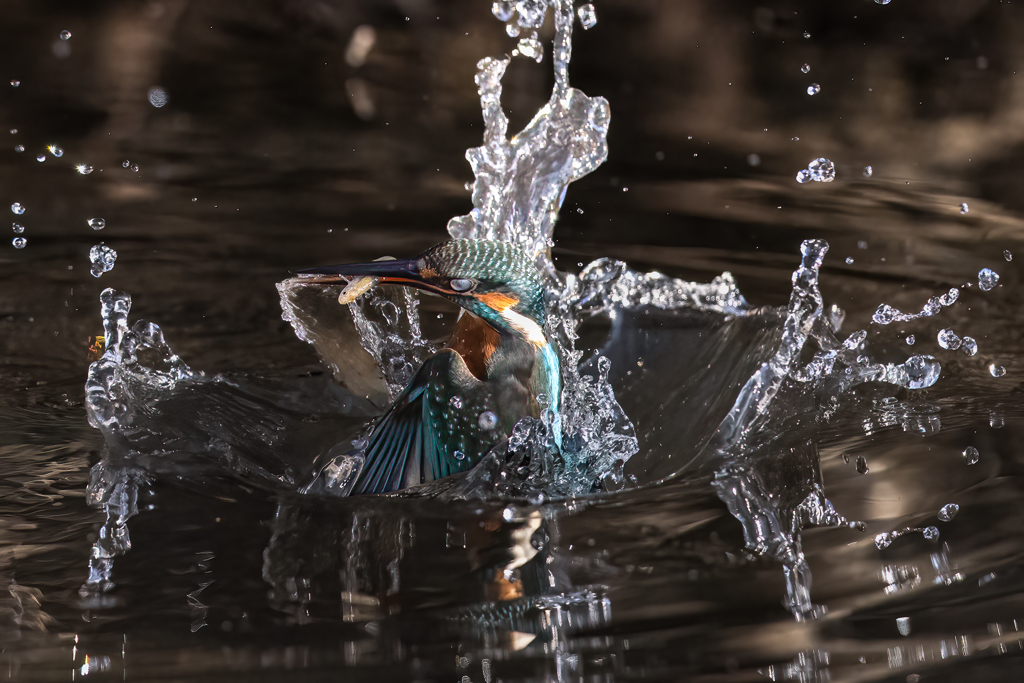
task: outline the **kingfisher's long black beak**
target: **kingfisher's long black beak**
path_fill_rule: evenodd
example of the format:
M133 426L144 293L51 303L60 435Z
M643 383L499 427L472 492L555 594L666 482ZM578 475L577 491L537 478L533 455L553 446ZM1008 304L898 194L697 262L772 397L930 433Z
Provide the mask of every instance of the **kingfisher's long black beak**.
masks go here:
M297 275L308 277L311 282L318 282L329 283L361 277L374 277L385 283L390 282L415 286L424 286L424 281L416 259L377 261L373 262L325 266L294 271Z

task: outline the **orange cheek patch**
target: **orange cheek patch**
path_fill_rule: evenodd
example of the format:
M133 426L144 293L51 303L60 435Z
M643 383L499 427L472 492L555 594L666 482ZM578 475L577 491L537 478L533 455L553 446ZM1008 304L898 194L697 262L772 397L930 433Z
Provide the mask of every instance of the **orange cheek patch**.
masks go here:
M518 303L518 299L516 297L496 292L490 292L474 296L489 307L500 312L504 311Z

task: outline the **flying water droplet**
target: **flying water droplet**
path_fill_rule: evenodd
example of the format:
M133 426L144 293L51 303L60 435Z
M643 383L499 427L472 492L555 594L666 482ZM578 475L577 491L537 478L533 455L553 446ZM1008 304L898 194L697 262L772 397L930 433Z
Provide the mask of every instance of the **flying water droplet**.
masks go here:
M951 350L955 350L961 347L962 341L960 337L950 328L945 328L938 332L937 336L937 340L941 348Z
M959 290L956 288L951 288L947 293L939 297L939 302L944 306L950 306L958 300L959 294Z
M71 32L67 30L63 30L60 34L60 39L65 41L69 40L72 36Z
M806 169L802 169L796 176L796 181L801 184L809 182L811 179L811 173Z
M809 39L811 36L810 32L806 31L802 34L805 39Z
M1004 255L1004 259L1008 262L1012 261L1013 257L1012 253L1008 250L1004 250L1003 255Z
M832 182L835 177L835 166L828 158L817 158L808 165L808 170L812 179L816 182Z
M101 244L93 246L90 250L89 255L92 266L90 272L93 277L99 278L102 274L111 270L114 266L117 255L116 251L105 245Z
M972 356L977 355L978 347L976 340L969 336L964 336L962 340L961 350L968 356Z
M25 230L24 226L14 222L12 225L12 229L15 234L22 234Z
M937 516L940 521L946 522L950 521L955 517L959 510L959 504L951 503L943 506L940 510Z
M854 263L854 259L851 257L846 257L845 262L849 265Z
M961 203L960 208L959 210L960 214L967 214L969 211L969 207L967 203Z
M992 377L997 378L1003 377L1006 373L1005 367L1000 365L996 365L995 363L991 363L988 367L990 373Z
M466 456L464 452L460 450L455 450L452 454L455 460L461 461L464 460Z
M876 535L875 540L876 547L879 549L883 549L890 546L897 536L897 534L893 532L886 532Z
M16 237L12 239L12 245L17 249L22 249L26 246L27 242L26 238L22 237Z
M922 532L923 537L927 540L934 541L938 540L940 534L938 528L934 526L930 526L923 529Z
M10 80L10 85L15 88L20 86L21 82L22 81L15 79Z
M79 164L75 166L75 170L80 174L85 175L92 173L94 169L92 166L85 164Z
M126 160L122 162L122 167L125 168L129 168L131 164L130 160Z
M496 18L501 21L506 22L510 20L514 12L514 3L510 0L497 0L492 5L492 12Z
M900 617L896 619L897 631L903 636L908 636L911 631L911 623L909 617ZM880 2L880 0L876 0L876 2Z
M588 30L594 26L597 22L596 12L592 4L588 3L580 6L577 12L581 25L584 30Z
M15 152L19 153L24 152L25 148L24 146L19 144L14 147Z
M872 177L873 173L873 169L870 165L864 167L863 172L864 177L868 178Z
M883 303L879 305L872 317L873 322L883 325L891 324L899 315L899 312L891 306Z
M999 275L995 272L988 268L983 268L978 274L978 282L979 288L983 291L990 291L996 286L999 280Z
M881 5L885 5L889 4L892 0L875 0L875 3Z
M534 59L538 64L542 61L544 53L543 46L536 36L534 32L530 37L520 39L517 45L518 54L527 58Z
M909 358L902 366L907 374L908 381L906 385L910 389L918 389L930 387L938 380L941 372L941 364L932 356L920 355Z
M463 401L460 395L455 395L450 398L449 403L450 406L455 409L461 409L463 405Z
M156 86L149 89L148 94L148 100L152 106L159 108L163 107L168 103L169 98L165 90L161 87Z
M869 470L866 459L863 455L858 455L856 462L856 471L860 474L866 474Z
M88 219L87 224L94 230L102 230L106 225L105 219L96 217Z
M47 148L51 155L58 158L63 156L64 150L60 146L53 144L49 144Z
M491 411L482 411L478 417L478 426L483 430L492 430L497 426L498 420L497 415Z
M977 448L969 446L964 449L962 453L963 457L967 460L967 465L973 465L978 463L980 459L980 454Z
M16 202L11 205L11 212L17 215L21 215L25 213L26 209L22 204Z
M36 158L37 162L41 163L45 162L46 158L45 154L41 153L36 156Z
M820 85L817 83L813 83L808 86L806 91L809 96L813 96L819 93L821 89Z
M800 71L805 74L809 72L811 68L809 64L806 63L801 66Z
M911 334L906 337L906 344L911 346L915 344L916 340L915 335Z

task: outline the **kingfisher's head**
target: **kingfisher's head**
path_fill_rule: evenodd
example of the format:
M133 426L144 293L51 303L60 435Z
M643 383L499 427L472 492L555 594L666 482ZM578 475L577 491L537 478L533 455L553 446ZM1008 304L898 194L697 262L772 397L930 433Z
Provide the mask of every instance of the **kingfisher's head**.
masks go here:
M298 271L302 275L314 276L319 282L334 282L343 277L347 278L367 276L378 278L381 283L392 283L415 287L444 297L482 318L498 329L517 332L536 343L543 339L544 310L543 285L537 268L521 249L509 243L487 240L458 239L442 243L411 259L329 266Z

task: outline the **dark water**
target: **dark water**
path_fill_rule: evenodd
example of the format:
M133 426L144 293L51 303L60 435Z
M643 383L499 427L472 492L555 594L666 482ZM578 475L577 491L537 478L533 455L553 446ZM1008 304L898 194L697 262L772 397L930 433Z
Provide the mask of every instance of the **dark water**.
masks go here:
M784 306L803 239L824 238L832 245L820 274L824 301L846 310L845 332L866 328L872 357L901 363L911 352L933 354L943 365L939 383L919 392L871 382L840 396L789 394L761 435L755 471L774 505L792 507L818 482L838 512L866 528L811 528L798 536L810 567L816 618L797 621L787 608L784 565L752 550L701 462L665 484L554 503L309 498L215 457L117 459L85 418L83 388L104 287L132 293L132 317L158 322L176 353L211 382L172 398L195 411L164 410L169 451L175 435L232 429L267 446L251 457L277 476L307 459L319 435L358 424L374 411L333 385L313 351L282 321L275 283L297 266L411 254L444 238L446 220L470 209L464 149L479 144L482 124L473 78L477 59L512 49L486 2L179 2L7 3L0 33L0 115L9 143L0 153L0 201L23 203L26 248L0 250L0 446L4 460L0 506L0 675L15 680L414 680L1003 681L1021 678L1024 615L1021 357L1021 126L1024 13L1014 2L695 3L600 2L596 28L575 34L572 84L612 104L609 162L569 188L556 234L555 263L568 271L601 255L703 282L728 269L754 306ZM610 338L602 322L584 329L583 347L606 346L621 403L641 438L636 474L660 478L704 444L750 374L778 343L770 317L726 319L690 312L633 311ZM504 84L512 131L521 128L548 96L551 69L516 59ZM879 303L917 312L929 297L976 280L983 266L999 272L1001 285L985 294L975 285L935 317L883 326L869 324ZM115 529L129 532L132 548L113 559L109 586L83 593L97 536ZM87 497L105 472L122 485L125 525L104 524L111 509ZM795 174L820 155L837 163L836 182L796 184ZM97 280L89 275L88 250L101 241L118 251L116 266ZM976 357L938 347L935 333L948 327L978 340ZM373 25L377 39L363 62L345 57L355 28ZM879 550L875 534L933 525L939 538L910 533ZM146 101L152 87L166 90L166 107ZM952 522L936 519L949 502L960 506ZM980 451L975 465L961 454L969 445Z

